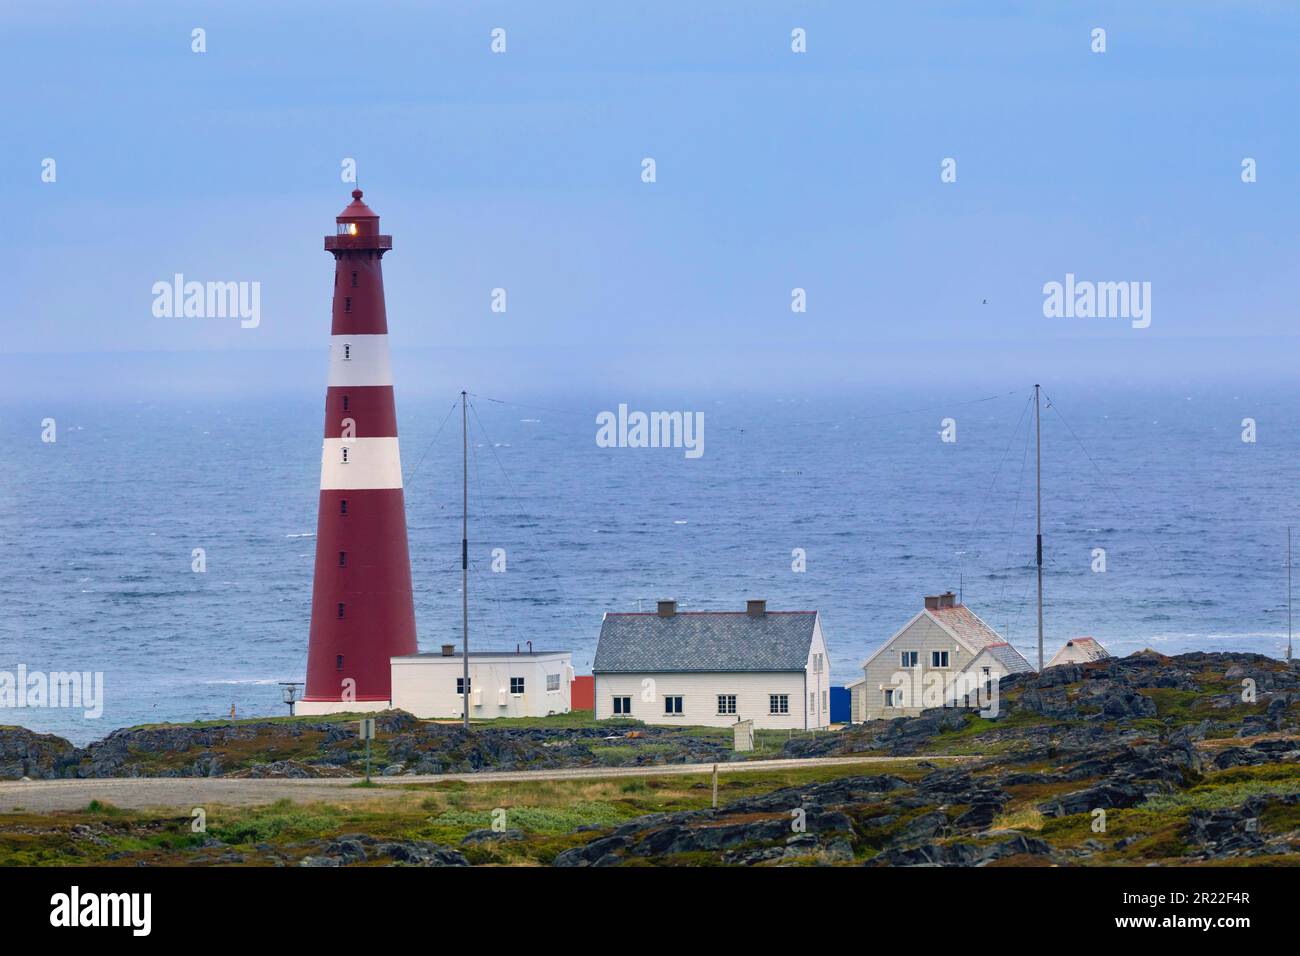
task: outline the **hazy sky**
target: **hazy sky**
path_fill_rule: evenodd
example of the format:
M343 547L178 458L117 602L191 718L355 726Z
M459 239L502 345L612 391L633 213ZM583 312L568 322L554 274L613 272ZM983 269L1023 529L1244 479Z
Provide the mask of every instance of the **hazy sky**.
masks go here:
M576 382L626 377L766 383L983 375L1021 385L1037 376L1277 374L1294 365L1300 175L1296 3L624 3L42 2L0 8L0 65L8 91L1 172L9 221L7 303L0 369L8 383L193 377L237 384L243 374L274 375L276 350L309 350L285 365L323 383L333 262L320 245L353 186L339 179L342 159L356 158L361 186L395 243L385 263L390 323L399 364L427 355L429 376ZM1126 319L1044 318L1042 285L1070 272L1085 280L1151 282L1151 328L1134 329ZM261 325L244 330L235 319L154 318L151 285L181 272L189 280L260 282ZM507 289L508 312L490 311L492 288ZM807 289L807 313L791 312L792 288ZM807 30L807 53L790 52L793 28ZM191 53L193 27L206 29L206 53ZM491 30L506 30L506 53L491 53ZM1093 27L1106 29L1106 53L1091 52ZM940 182L944 158L956 159L957 182ZM1258 182L1241 182L1244 157L1256 160ZM657 182L641 182L643 158L656 160ZM57 181L41 182L43 159L57 161ZM18 356L70 352L150 355Z

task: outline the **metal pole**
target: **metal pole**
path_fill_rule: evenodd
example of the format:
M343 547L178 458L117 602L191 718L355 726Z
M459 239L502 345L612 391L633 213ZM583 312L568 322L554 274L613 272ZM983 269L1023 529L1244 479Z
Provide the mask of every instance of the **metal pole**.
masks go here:
M366 764L365 779L367 784L369 784L371 780L371 742L370 737L366 737Z
M1038 671L1042 672L1044 665L1043 608L1043 549L1041 515L1041 435L1040 402L1039 398L1040 386L1036 383L1035 388L1036 463L1037 520L1036 533L1037 600Z
M712 805L715 810L718 804L718 767L715 763L712 770Z
M1287 534L1287 540L1288 544L1287 555L1288 599L1288 626L1287 659L1289 662L1292 657L1292 562L1291 529L1288 525Z
M468 598L467 594L468 578L467 506L467 427L466 392L462 389L463 469L463 512L462 535L462 600L463 622L463 728L469 731L470 681L468 659Z

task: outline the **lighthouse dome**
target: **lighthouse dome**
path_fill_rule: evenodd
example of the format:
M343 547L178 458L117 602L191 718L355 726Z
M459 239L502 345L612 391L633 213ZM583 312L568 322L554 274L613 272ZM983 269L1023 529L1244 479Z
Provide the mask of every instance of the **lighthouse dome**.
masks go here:
M352 191L352 201L336 218L338 222L361 220L376 220L380 217L362 201L363 192L358 188Z

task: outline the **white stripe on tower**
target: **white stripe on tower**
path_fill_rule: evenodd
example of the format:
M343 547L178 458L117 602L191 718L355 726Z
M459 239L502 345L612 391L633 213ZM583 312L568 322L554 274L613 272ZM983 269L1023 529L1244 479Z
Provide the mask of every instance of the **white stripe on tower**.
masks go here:
M398 438L392 437L327 438L323 441L320 490L402 489L402 479ZM330 388L392 387L388 337L385 333L331 336L329 383Z
M403 488L398 440L395 436L346 439L331 438L324 440L321 470L321 490L399 489Z
M391 386L392 380L388 338L387 334L361 334L357 335L331 335L329 386L355 387L364 386Z

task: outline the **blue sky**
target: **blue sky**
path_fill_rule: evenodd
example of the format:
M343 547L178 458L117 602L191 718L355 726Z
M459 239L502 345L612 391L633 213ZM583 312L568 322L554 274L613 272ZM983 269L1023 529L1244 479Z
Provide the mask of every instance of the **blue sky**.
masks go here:
M315 387L327 338L332 263L320 245L352 187L338 177L343 157L357 159L360 183L396 244L385 265L394 350L417 366L428 355L437 375L508 376L513 383L619 379L770 384L964 377L1030 382L1034 377L1284 375L1294 366L1300 171L1295 3L479 3L45 2L0 10L0 57L10 95L0 170L12 229L6 257L14 275L0 363L9 382L191 378L237 384L242 370L275 368L277 353ZM1120 320L1044 318L1042 284L1070 273L1095 280L1152 282L1152 327L1136 331ZM256 330L228 320L155 319L150 286L179 272L191 279L261 282L263 319ZM807 288L808 313L790 312L791 288ZM489 311L492 288L507 288L508 313ZM1240 182L1242 157L1258 161L1258 183ZM807 29L808 53L790 52L792 28ZM1092 28L1107 29L1107 53L1090 52ZM939 182L944 157L957 159L957 183ZM490 53L492 28L506 29L507 53ZM658 182L640 182L642 158L656 159ZM192 28L206 29L207 53L190 52ZM57 160L57 182L40 181L43 158Z

